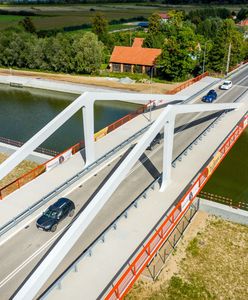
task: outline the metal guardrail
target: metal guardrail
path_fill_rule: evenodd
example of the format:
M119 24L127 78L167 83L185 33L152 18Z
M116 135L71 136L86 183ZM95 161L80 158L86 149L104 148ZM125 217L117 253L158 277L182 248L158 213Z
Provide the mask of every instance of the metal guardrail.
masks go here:
M152 121L149 125L143 128L132 136L123 142L101 157L82 171L79 172L54 190L45 196L11 220L0 227L0 237L9 230L15 226L23 220L28 216L45 204L54 197L60 193L64 190L70 185L75 182L91 170L100 163L104 161L118 151L142 134L151 126L153 122ZM181 154L180 153L175 161L174 159L172 166L175 167L176 160L182 161L182 154L187 155L187 149L192 149L193 143L197 145L197 140L203 138L201 133L189 146L188 148L184 150ZM181 102L180 104L184 104L188 102L188 98L187 100ZM198 93L194 94L196 95L190 97L196 97ZM210 84L211 87L215 82ZM214 123L218 118L213 121ZM210 87L208 86L206 89Z
M47 294L54 288L57 286L59 287L61 286L61 282L66 275L73 270L77 270L77 265L84 257L92 255L94 246L100 242L104 242L106 234L112 229L117 230L117 224L122 217L127 218L129 213L130 209L138 207L140 201L147 198L147 194L155 189L156 184L160 185L161 175L156 179L136 198L132 201L124 211L115 218L109 226L105 229L103 233L98 236L84 251L63 273L51 286L42 296L41 299L45 299ZM198 144L202 139L219 121L229 110L225 111L219 116L193 140L193 142L189 145L173 160L172 165L175 169L176 165L176 162L181 162L183 157L183 156L187 156L187 151L192 150L194 146ZM242 93L236 100L240 98L244 93Z
M81 171L69 179L50 193L42 198L34 204L28 208L11 220L0 227L0 236L1 236L9 230L15 226L36 210L40 208L41 206L45 204L55 196L64 190L71 184L78 180L80 178L87 173L101 162L102 162L108 158L119 150L125 146L137 137L142 134L151 126L153 122L150 123L150 124L139 131L128 139L123 142L101 157L96 161L90 165L85 169ZM190 99L195 97L197 96L199 92L197 92L197 93L190 97ZM181 102L180 104L184 104L188 102L189 102L187 98L187 100ZM210 85L205 88L206 89L207 89L214 84L212 82ZM149 112L149 107L146 112ZM203 90L201 92L205 90L203 88Z
M28 216L45 204L54 197L60 193L64 190L70 185L75 182L90 171L96 166L98 165L110 157L115 153L124 147L135 139L142 134L151 126L152 122L150 124L143 128L142 129L114 148L98 159L93 163L69 179L61 185L59 186L54 190L42 198L34 204L28 208L11 220L0 227L0 236L1 236L13 227L15 226L23 220Z

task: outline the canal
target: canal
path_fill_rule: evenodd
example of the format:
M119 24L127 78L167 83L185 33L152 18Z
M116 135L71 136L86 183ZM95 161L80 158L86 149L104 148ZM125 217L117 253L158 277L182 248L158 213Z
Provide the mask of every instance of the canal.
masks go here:
M68 94L42 90L36 89L14 88L7 85L0 85L0 137L3 137L24 142L28 140L38 131L42 128L75 99L79 96ZM70 119L56 132L44 142L41 146L45 148L52 149L60 152L75 144L83 139L83 128L82 113L80 110ZM118 101L98 101L95 105L95 132L96 132L127 114L137 109L138 105L130 103L126 103Z
M6 85L0 85L0 136L20 141L25 142L51 120L75 99L76 95L33 89L27 89L13 88ZM203 192L222 197L231 199L234 205L240 202L248 203L248 129L242 135L224 160L215 172L204 188ZM42 145L42 147L62 151L83 139L83 130L82 113L79 111ZM138 108L138 105L116 101L96 102L95 109L95 132Z
M214 173L208 183L204 186L203 192L209 193L213 195L224 197L223 199L214 199L215 201L228 204L229 200L233 206L239 206L248 209L248 129L246 129L233 147L220 165Z

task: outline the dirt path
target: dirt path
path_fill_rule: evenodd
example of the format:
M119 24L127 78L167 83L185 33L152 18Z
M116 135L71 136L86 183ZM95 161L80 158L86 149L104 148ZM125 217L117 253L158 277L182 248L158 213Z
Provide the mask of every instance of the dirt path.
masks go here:
M40 72L29 71L15 70L11 69L11 71L8 69L0 69L0 75L8 75L23 76L37 78L47 79L52 80L56 80L82 84L92 85L104 87L121 89L126 90L147 93L155 93L162 94L176 87L178 83L167 84L163 83L143 83L123 84L104 77L96 77L84 76L65 74L60 74ZM125 77L125 75L122 76Z

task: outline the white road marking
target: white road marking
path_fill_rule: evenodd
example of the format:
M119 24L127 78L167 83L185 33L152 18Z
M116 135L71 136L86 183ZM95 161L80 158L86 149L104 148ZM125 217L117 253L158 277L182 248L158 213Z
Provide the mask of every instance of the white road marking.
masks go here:
M49 240L44 244L30 256L22 263L15 269L3 279L0 283L0 288L3 286L19 272L29 263L37 256L46 248L60 235L66 226L63 228L58 232Z
M30 256L21 264L4 278L0 283L0 288L3 286L10 280L18 273L37 256L55 240L62 232L68 224L67 224L49 240L44 244ZM0 246L1 245L18 233L18 232L31 223L39 216L37 214L35 217L30 220L27 224L22 226L19 230L15 232L6 239L0 242ZM83 183L90 178L94 176L95 171L93 175L86 177L79 183L65 194L65 196L72 193L75 189L76 189ZM147 160L150 159L148 155L144 160L138 163L135 167L129 174L131 174L135 171L136 171L139 166ZM115 160L117 156L114 156L108 163L99 168L100 169L96 172L98 173L103 169L109 164L110 164ZM233 89L229 89L228 91L219 96L215 102L217 102L224 96ZM238 81L234 86L238 86L240 82L244 81L248 76L247 74L247 76ZM189 122L192 122L197 118L203 113L199 113ZM153 150L153 155L158 152L161 147L156 147L154 152ZM196 103L194 102L199 101L199 98L194 99L191 103ZM118 157L122 154L127 150L123 151L124 152L118 153ZM179 132L175 134L178 134L182 132L182 131Z

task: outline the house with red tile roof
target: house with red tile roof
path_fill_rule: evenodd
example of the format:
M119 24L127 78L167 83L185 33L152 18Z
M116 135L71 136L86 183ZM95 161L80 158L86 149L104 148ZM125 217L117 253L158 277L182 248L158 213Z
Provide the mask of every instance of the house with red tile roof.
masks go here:
M166 13L158 13L158 14L161 18L163 22L167 22L170 18L170 16Z
M156 59L161 53L161 49L149 48L144 48L142 47L144 40L143 38L135 38L132 47L120 46L115 46L110 59L109 64L111 72L119 72L142 73L150 73L152 69L154 75L156 72L156 68L155 63Z

